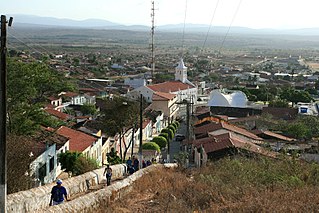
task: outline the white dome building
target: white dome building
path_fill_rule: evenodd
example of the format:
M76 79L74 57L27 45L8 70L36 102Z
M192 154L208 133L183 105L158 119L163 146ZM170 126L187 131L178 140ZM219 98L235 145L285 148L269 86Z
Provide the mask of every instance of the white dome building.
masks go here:
M208 103L208 106L212 106L231 107L240 107L242 108L247 107L247 103L248 101L247 97L244 93L240 91L236 91L232 93L228 94L222 93L220 89L219 91L217 88L217 90L213 90L210 95L210 99Z

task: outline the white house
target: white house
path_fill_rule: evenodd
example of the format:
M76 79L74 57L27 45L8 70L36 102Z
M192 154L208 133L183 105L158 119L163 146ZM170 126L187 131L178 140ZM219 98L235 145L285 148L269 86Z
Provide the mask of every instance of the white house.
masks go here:
M154 93L158 92L175 94L177 97L177 101L182 101L186 99L187 100L196 103L197 99L197 87L187 79L187 68L184 64L183 59L181 59L175 69L175 81L171 81L155 84L143 86L137 88L128 93L128 96L132 98L137 99L138 98L140 94L142 94L146 101L150 103L152 102L152 98Z
M102 137L95 137L84 133L80 131L74 130L64 126L61 126L57 131L57 133L61 135L70 139L69 145L70 151L76 151L82 153L85 157L94 159L99 163L97 164L102 165Z

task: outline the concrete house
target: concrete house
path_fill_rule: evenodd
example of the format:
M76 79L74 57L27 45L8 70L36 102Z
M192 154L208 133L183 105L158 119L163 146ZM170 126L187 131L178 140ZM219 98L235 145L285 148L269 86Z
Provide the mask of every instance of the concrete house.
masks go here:
M65 137L69 138L70 142L70 151L76 151L82 153L85 157L95 159L99 165L102 165L102 137L95 137L84 133L80 131L74 130L70 128L63 126L61 126L57 131L57 133Z
M52 132L42 131L40 138L45 138L38 141L33 141L34 144L29 155L35 157L35 158L30 165L30 174L34 179L36 183L35 185L41 185L53 182L62 171L61 166L57 159L58 154L65 152L69 150L69 139L65 137Z
M175 80L156 84L142 86L135 89L128 93L128 96L134 99L138 99L140 95L141 94L142 94L145 100L150 103L152 102L152 98L154 93L158 92L174 94L177 96L177 101L181 101L186 100L196 103L197 99L197 87L187 79L187 68L184 64L183 60L182 58L175 69Z
M175 120L178 114L179 109L179 105L177 103L177 96L174 94L160 92L156 92L155 94L154 92L152 99L152 103L150 106L151 109L163 112L164 116L164 125L169 125L167 124L174 120Z

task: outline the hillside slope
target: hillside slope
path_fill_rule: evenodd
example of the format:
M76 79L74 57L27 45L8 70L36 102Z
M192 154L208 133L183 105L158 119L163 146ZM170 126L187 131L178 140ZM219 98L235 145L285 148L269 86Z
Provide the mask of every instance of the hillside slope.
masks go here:
M236 159L224 159L217 162L213 163L205 168L181 171L182 170L159 170L143 177L134 185L134 189L130 193L108 207L102 208L99 212L205 212L285 212L313 212L319 209L319 194L317 193L319 188L319 166L316 164L310 164L292 160L273 160L262 158L255 159L238 158Z

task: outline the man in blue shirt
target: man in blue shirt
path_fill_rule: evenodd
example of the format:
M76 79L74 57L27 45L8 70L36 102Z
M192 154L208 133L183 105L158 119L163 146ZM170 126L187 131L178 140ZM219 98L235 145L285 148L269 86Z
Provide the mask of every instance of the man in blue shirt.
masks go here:
M51 193L50 206L53 205L57 205L63 203L64 199L68 201L67 196L67 192L65 188L65 187L62 186L62 180L60 179L58 179L56 183L58 184L52 188Z

